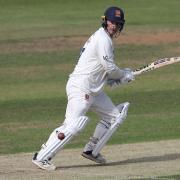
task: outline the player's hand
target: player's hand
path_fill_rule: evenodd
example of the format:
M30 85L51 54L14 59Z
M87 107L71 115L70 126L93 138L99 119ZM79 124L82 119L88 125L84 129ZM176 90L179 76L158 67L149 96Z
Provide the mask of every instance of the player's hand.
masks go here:
M132 70L128 68L124 68L126 69L123 69L123 74L124 74L122 78L118 79L108 79L107 84L111 87L116 87L120 85L123 85L135 80L135 78Z
M124 73L123 71L124 74L122 78L120 80L121 84L126 84L130 82L135 80L135 77L132 70L130 68L127 68L123 69Z

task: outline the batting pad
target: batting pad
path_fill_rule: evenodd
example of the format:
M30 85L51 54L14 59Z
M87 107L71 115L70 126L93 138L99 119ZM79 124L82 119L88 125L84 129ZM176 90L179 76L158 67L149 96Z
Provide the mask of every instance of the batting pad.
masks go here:
M95 156L96 157L99 153L101 150L105 145L115 131L116 131L120 124L122 124L125 119L126 119L127 115L128 107L129 107L129 103L127 102L124 103L117 106L118 110L119 108L120 114L116 119L116 120L110 127L103 137L99 140L95 148L92 153L94 157Z
M63 125L58 128L55 129L51 134L47 142L44 144L43 145L41 149L38 153L37 158L38 161L47 160L51 159L55 154L65 146L73 137L75 135L79 132L83 130L89 119L85 116L81 116L76 120L76 124L69 124ZM58 136L59 133L61 133L65 136L64 137L63 139L59 139Z

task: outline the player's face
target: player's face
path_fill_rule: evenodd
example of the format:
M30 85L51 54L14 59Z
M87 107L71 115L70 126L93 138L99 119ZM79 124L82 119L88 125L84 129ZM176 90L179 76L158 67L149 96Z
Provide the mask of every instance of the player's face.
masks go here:
M108 19L107 22L107 30L109 34L112 38L117 36L118 33L119 35L119 27L117 23L109 21Z

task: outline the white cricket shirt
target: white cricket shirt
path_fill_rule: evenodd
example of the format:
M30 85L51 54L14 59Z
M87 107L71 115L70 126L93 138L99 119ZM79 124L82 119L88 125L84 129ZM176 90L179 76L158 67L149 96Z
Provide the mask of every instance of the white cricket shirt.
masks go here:
M108 78L117 79L119 79L123 74L122 70L117 67L114 62L114 49L113 45L112 40L105 30L101 27L90 37L82 48L78 62L74 70L70 76L69 82L70 81L75 86L88 93L96 95L102 92L103 88L106 83Z

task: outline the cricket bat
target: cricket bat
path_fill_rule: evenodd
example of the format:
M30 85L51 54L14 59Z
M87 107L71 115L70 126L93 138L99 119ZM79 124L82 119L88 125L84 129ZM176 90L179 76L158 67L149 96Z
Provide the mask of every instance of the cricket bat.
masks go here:
M180 57L170 57L172 58L167 58L159 59L151 63L141 67L133 71L134 75L136 76L141 74L147 72L154 70L161 67L175 63L180 62Z

